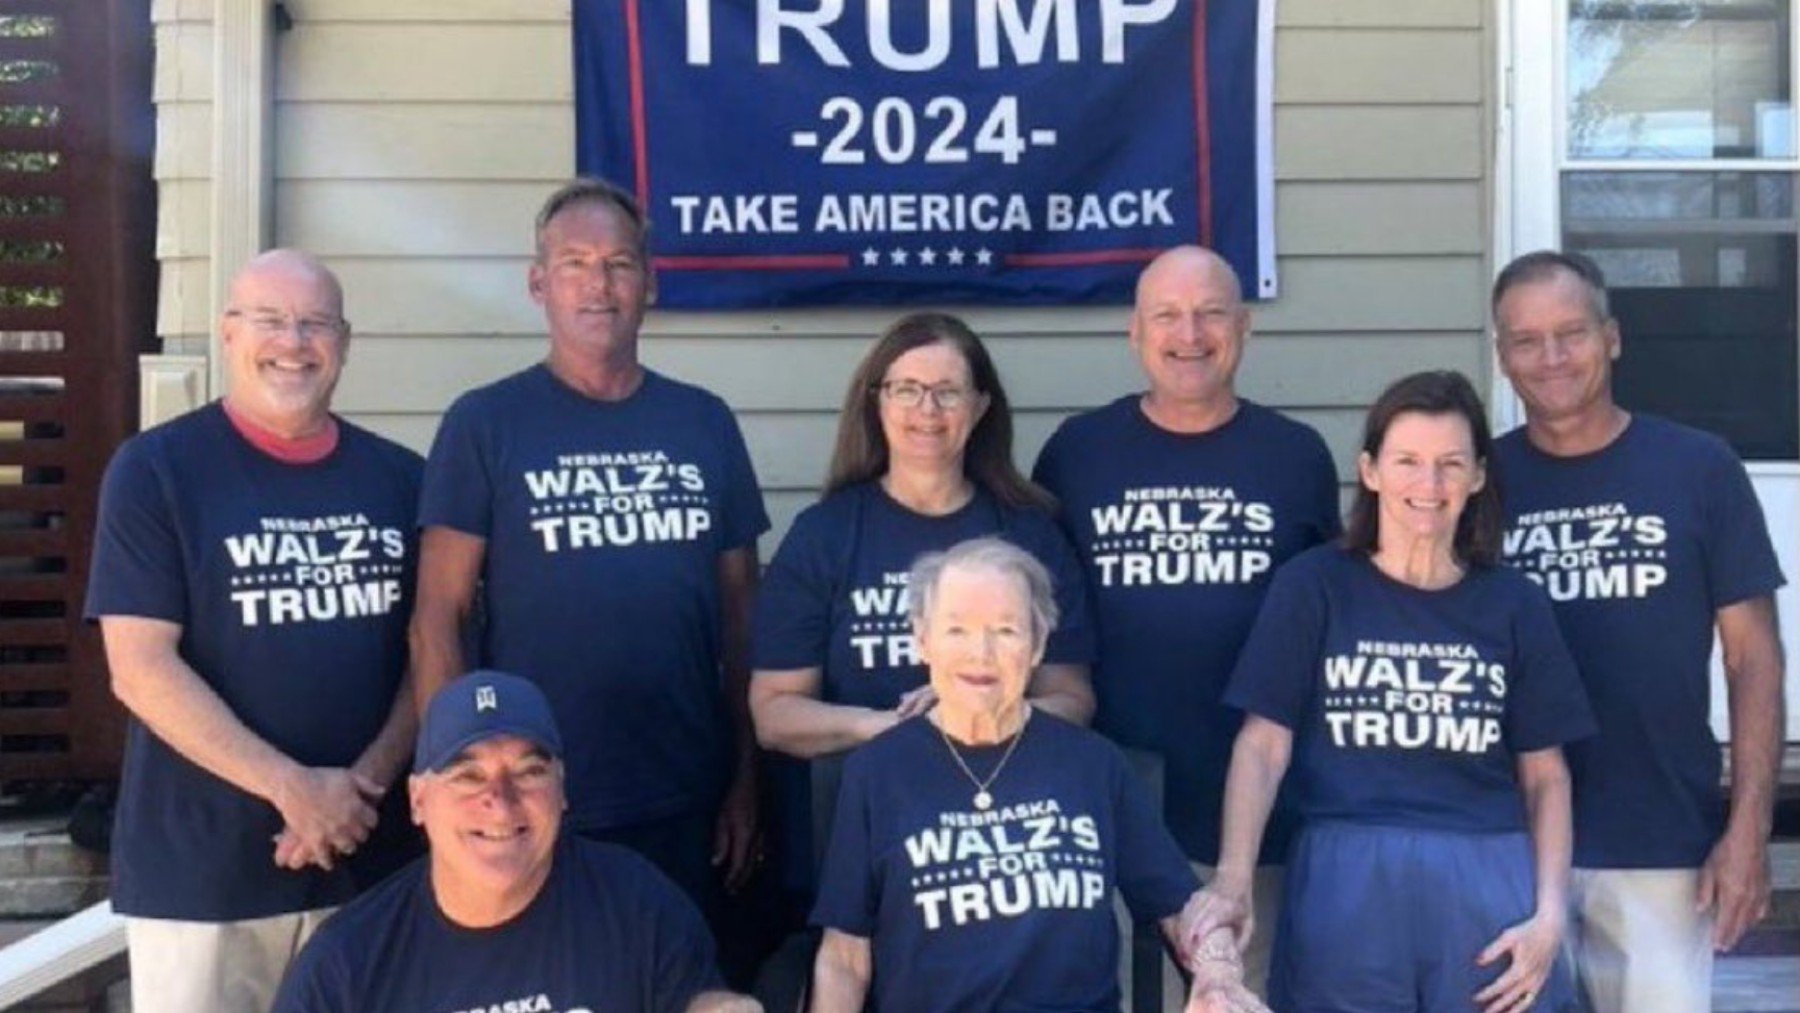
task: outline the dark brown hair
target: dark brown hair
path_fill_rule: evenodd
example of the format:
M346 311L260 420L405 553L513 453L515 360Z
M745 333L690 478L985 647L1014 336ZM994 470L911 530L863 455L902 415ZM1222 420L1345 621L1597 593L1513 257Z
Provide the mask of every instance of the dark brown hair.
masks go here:
M1456 371L1430 371L1412 374L1394 382L1381 394L1367 415L1361 449L1372 459L1378 456L1387 431L1399 416L1410 413L1461 416L1469 426L1476 460L1488 469L1484 484L1469 499L1459 517L1453 543L1454 556L1465 565L1488 567L1499 561L1503 526L1499 481L1491 466L1493 442L1482 403L1466 376ZM1373 554L1378 547L1378 496L1359 481L1341 544L1350 550Z
M879 387L893 363L908 351L934 344L945 344L957 350L967 364L974 390L988 396L987 409L974 426L964 452L964 474L1006 506L1054 509L1054 498L1020 474L1013 461L1010 406L995 366L978 336L958 317L945 313L921 312L901 317L879 337L852 374L840 414L836 439L825 486L825 495L884 475L889 465L889 453L879 416Z

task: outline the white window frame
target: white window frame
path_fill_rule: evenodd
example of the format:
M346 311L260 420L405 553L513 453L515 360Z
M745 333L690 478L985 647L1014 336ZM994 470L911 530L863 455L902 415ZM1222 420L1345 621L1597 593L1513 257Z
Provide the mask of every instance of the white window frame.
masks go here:
M1683 170L1800 172L1800 150L1787 159L1658 160L1564 160L1566 121L1561 97L1564 92L1568 0L1495 0L1497 91L1494 244L1495 269L1530 249L1561 248L1560 174L1567 169L1679 171ZM1752 461L1746 465L1761 500L1789 585L1777 594L1783 638L1793 669L1800 639L1800 461ZM1523 408L1495 361L1490 401L1497 433L1523 423ZM1715 651L1712 715L1714 729L1723 739L1728 731L1725 697ZM1800 741L1800 678L1787 678L1788 741ZM1800 106L1800 37L1789 45L1792 100ZM1795 33L1800 35L1800 0L1793 0Z
M1525 251L1561 246L1560 175L1567 167L1585 170L1726 171L1789 171L1800 174L1800 150L1787 159L1714 159L1638 161L1613 159L1565 160L1566 116L1560 99L1564 92L1568 0L1496 0L1498 91L1496 190L1494 233L1496 266ZM1522 407L1496 367L1492 401L1497 424L1507 429L1523 421ZM1800 38L1789 45L1790 81L1800 84ZM1779 470L1793 466L1800 475L1800 465L1793 462L1761 462ZM1800 7L1797 3L1794 23L1800 26Z

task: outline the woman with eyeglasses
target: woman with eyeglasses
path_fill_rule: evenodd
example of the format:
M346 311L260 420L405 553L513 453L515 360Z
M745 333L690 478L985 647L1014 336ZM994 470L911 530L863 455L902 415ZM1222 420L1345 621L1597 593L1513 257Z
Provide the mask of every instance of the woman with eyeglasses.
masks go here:
M758 738L769 749L801 759L840 753L933 706L934 698L909 627L906 576L915 558L981 535L998 535L1033 553L1053 574L1063 623L1051 638L1029 688L1034 706L1084 725L1094 709L1087 673L1094 641L1080 566L1050 515L1051 497L1020 474L1013 463L1010 409L993 362L977 336L961 319L943 313L915 313L899 319L877 341L850 378L823 498L797 516L762 580L754 625L754 673L750 696ZM775 778L784 813L786 882L806 899L810 880L809 809L802 773L790 767Z

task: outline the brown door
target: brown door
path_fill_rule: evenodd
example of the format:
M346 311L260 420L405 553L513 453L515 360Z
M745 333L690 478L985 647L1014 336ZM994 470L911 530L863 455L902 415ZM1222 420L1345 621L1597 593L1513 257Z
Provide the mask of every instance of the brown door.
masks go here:
M98 633L81 616L100 477L111 451L137 424L136 355L153 349L155 280L150 0L0 0L0 781L115 777L124 727L122 712L110 694Z

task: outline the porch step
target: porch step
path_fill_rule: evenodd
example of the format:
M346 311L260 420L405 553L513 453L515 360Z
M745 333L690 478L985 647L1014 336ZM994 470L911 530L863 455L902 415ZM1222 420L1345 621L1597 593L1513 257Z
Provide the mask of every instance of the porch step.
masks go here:
M105 898L108 892L108 867L105 857L72 845L66 832L67 815L0 818L0 948L45 929ZM10 1008L9 1013L88 1013L99 1010L117 1013L129 1010L127 990L119 984L127 971L122 953L97 965Z
M1715 1013L1800 1013L1800 933L1771 933L1765 929L1757 929L1735 953L1720 956L1716 961L1712 989L1712 1007Z
M0 822L0 919L10 920L54 918L72 914L108 896L108 869L105 857L74 846L66 832L66 817L43 817L11 819Z
M1770 915L1764 925L1773 930L1800 931L1800 840L1785 838L1772 841L1770 854L1772 898Z

